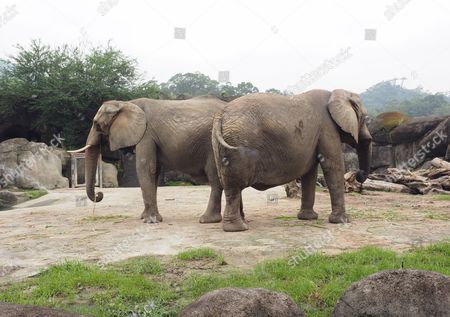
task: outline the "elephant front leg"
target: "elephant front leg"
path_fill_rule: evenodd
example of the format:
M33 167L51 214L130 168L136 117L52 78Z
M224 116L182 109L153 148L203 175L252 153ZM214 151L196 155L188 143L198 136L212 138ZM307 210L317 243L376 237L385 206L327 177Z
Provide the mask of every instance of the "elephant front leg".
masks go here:
M301 177L301 191L302 189L301 206L300 211L297 215L298 219L303 220L313 220L318 219L318 215L313 209L314 204L315 200L315 190L317 178L317 169L318 165L316 162L313 167L306 174Z
M339 147L335 149L335 154L330 156L330 155L323 154L323 158L321 164L330 195L332 208L332 212L329 217L329 223L346 223L350 222L350 216L345 213L345 204L344 195L345 191L344 180L344 163L341 155L340 142Z
M145 207L141 215L141 219L143 219L145 223L155 223L162 222L163 218L159 213L157 205L157 185L159 176L160 168L157 164L156 157L156 153L152 151L153 147L148 145L145 148L143 144L139 144L136 148L136 167Z
M244 221L242 217L240 212L241 208L240 209L241 203L241 189L225 189L226 205L223 220L223 230L227 232L231 232L242 231L248 230L248 225Z

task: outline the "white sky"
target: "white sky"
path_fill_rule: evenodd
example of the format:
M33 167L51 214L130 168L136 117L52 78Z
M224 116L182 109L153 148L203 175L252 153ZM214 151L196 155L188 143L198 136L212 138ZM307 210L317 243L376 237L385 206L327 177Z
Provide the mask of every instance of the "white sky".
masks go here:
M282 90L299 82L303 76L321 67L325 61L335 58L340 51L350 47L350 57L324 74L312 77L306 88L343 88L359 92L382 80L406 77L404 86L414 88L420 85L431 92L450 91L450 0L286 0L270 1L204 0L131 0L73 1L59 0L0 0L0 58L15 53L14 44L27 45L31 39L42 39L43 43L54 45L67 43L76 45L81 42L105 45L110 39L112 45L138 60L140 68L147 79L154 78L160 82L167 81L174 73L199 71L217 80L219 70L230 70L230 82L250 81L262 91L272 87ZM174 40L174 27L186 27L186 40ZM376 41L364 41L365 29L377 29ZM392 10L393 17L389 20L385 15L386 8L394 4L403 8ZM111 9L102 12L103 7Z

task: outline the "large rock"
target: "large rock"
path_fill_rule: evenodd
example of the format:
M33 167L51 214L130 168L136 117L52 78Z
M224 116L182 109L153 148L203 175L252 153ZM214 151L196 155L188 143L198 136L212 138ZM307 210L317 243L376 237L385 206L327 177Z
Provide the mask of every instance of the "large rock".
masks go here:
M54 150L43 143L28 142L26 139L17 138L4 141L0 145L0 181L2 187L9 186L14 186L27 189L38 188L54 189L57 188L68 188L68 179L62 176L62 166L61 159L52 151Z
M289 296L271 291L266 289L257 288L257 289L224 288L207 293L194 302L189 305L180 313L179 317L252 317L256 316L261 317L307 317L298 307Z
M3 317L82 317L82 316L60 310L56 310L44 307L40 307L28 305L22 305L7 303L0 303L0 316Z
M116 166L113 164L102 162L102 179L103 187L105 188L118 187L118 181L117 176L118 172Z
M363 280L352 285L343 295L335 307L333 314L334 317L364 317L368 316L375 317L446 317L450 316L450 278L444 275L435 272L415 270L391 270L374 274Z
M0 191L0 209L4 208L8 208L16 204L17 204L18 200L17 196L12 193L8 191Z

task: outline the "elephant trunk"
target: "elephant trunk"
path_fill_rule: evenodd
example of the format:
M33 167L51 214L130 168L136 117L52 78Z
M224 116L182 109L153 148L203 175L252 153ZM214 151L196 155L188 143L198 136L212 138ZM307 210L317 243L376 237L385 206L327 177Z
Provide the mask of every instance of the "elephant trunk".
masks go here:
M87 139L86 146L78 151L85 150L85 175L86 191L87 195L91 201L96 202L100 202L103 198L103 192L98 192L96 196L95 191L95 184L97 168L97 163L101 152L100 143L101 137L94 124L91 129Z
M368 132L367 127L362 135L360 135L359 144L358 142L357 149L358 157L360 169L357 173L356 178L357 182L363 183L367 178L370 173L372 153L372 139L369 132Z
M96 145L92 145L87 148L85 154L85 175L86 189L86 193L90 200L94 202L100 202L103 198L103 193L99 192L95 195L95 183L97 171L97 164L100 153L100 145L98 144Z

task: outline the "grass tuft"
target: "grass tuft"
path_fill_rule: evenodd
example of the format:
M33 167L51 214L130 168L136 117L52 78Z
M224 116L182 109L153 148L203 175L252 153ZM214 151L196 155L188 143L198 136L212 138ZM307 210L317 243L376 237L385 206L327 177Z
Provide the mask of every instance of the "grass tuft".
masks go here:
M435 195L433 196L434 200L439 201L450 201L450 195L448 194L438 194L440 195Z

